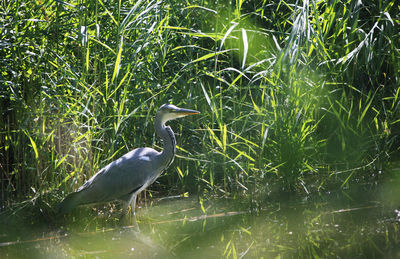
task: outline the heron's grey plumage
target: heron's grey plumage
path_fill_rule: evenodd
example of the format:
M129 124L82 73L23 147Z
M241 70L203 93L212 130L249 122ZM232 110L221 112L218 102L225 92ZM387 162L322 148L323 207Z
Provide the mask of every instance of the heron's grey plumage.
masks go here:
M156 134L163 140L164 147L162 153L147 147L134 149L106 166L99 171L75 192L70 194L60 203L59 208L60 213L67 213L77 206L87 204L120 200L124 203L123 212L125 214L130 203L132 206L132 211L134 214L135 207L136 195L153 183L161 174L165 170L170 166L173 161L176 151L176 141L175 136L171 128L165 125L166 121L193 114L197 114L200 112L192 110L179 108L170 104L164 104L160 108L155 117L154 125Z

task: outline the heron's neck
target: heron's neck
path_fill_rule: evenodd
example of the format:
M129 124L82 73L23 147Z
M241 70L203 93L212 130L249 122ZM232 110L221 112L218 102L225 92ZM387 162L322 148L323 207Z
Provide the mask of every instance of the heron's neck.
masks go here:
M176 151L176 141L175 136L171 128L163 123L160 118L156 117L155 122L155 130L158 136L163 139L164 148L160 156L161 163L165 166L165 169L170 166L170 165L173 161Z

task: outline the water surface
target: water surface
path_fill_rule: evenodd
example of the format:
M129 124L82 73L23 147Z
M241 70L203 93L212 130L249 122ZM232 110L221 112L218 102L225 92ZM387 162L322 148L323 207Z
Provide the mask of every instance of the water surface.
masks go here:
M84 210L86 214L78 219L79 213L68 218L42 225L28 224L20 225L17 216L2 219L3 226L0 232L0 258L125 258L129 257L142 258L306 258L314 257L331 258L400 258L400 191L397 183L389 183L378 188L362 187L304 196L282 195L278 197L265 197L264 201L239 200L211 198L200 203L196 197L155 200L141 205L137 212L138 227L128 222L122 225L113 214L102 216L89 209Z

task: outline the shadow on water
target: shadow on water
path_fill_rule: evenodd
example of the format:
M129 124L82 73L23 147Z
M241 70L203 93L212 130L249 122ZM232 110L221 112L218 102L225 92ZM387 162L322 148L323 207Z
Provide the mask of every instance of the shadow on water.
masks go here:
M73 257L92 258L219 258L223 257L238 258L269 258L274 257L293 258L313 258L317 257L328 258L400 258L400 181L392 181L378 188L371 189L365 186L305 197L285 196L272 200L268 199L257 209L249 210L248 201L217 199L203 203L203 209L195 198L167 199L144 206L137 211L137 219L140 229L133 225L121 226L114 222L101 223L102 219L92 214L85 219L68 222L57 223L53 226L21 225L11 217L0 219L3 226L0 230L0 258L69 258Z

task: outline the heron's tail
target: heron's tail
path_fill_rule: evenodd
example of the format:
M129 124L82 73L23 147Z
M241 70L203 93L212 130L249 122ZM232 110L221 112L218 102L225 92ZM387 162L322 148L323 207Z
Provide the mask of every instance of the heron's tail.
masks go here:
M76 192L69 194L57 207L58 213L63 214L65 214L69 212L77 206L79 205L79 197L78 192Z

